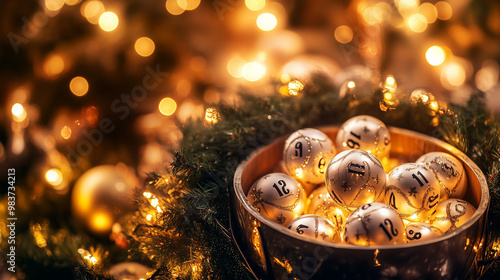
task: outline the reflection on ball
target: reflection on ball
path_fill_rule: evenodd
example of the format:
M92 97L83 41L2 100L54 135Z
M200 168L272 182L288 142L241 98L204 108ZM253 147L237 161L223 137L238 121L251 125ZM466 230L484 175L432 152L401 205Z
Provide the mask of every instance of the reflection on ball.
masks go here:
M318 240L327 241L333 242L338 240L338 230L336 226L331 222L327 219L317 215L310 214L306 215L303 215L296 218L288 225L288 229L302 236L310 237Z
M251 187L247 195L249 201L262 215L279 224L286 224L303 213L305 207L306 199L305 193L300 184L291 176L281 173L270 173L257 180Z
M343 209L332 199L325 185L323 185L313 191L308 197L306 207L305 214L313 214L318 215L324 217L333 223L339 229L343 228L345 222L350 212Z

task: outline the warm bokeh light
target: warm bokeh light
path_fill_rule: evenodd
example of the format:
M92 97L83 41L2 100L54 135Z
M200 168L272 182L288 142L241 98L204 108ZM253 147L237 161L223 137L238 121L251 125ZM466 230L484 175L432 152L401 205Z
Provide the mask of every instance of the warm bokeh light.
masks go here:
M48 183L53 186L57 186L61 184L63 180L63 175L60 170L54 168L49 170L45 173L45 179L47 182Z
M219 113L216 108L212 107L210 107L206 109L204 118L206 123L211 124L215 124L218 122L220 117Z
M256 22L258 27L262 30L265 31L270 31L274 29L277 25L277 20L275 16L273 14L269 13L264 13L260 15L259 15Z
M363 7L361 11L364 21L370 25L379 24L390 21L392 12L392 8L388 3L384 2L379 2L373 6L367 7Z
M181 9L188 10L188 11L196 9L199 5L201 1L202 0L177 0L177 4Z
M353 37L353 31L350 27L345 25L341 25L336 28L334 34L335 38L339 43L346 44L352 41Z
M136 52L141 56L145 57L149 56L154 52L155 48L155 44L153 40L148 37L142 37L138 39L137 39L134 47Z
M499 64L492 60L489 60L484 62L480 70L476 73L475 80L476 87L482 91L485 92L489 90L494 87L497 83L499 78L500 70Z
M353 81L349 81L347 84L347 86L349 89L353 89L355 86L355 82Z
M407 18L418 12L419 4L420 4L418 0L398 0L400 1L395 1L396 4L399 12L403 17Z
M101 29L107 32L110 32L116 29L119 23L119 19L117 15L115 13L111 12L104 12L99 18L99 25Z
M304 88L304 86L301 81L295 80L288 83L288 94L291 96L297 96L301 93Z
M27 117L27 113L23 106L19 103L17 103L12 106L11 110L13 117L13 119L17 122L23 122Z
M463 85L466 79L466 72L463 66L457 63L453 62L451 62L442 70L441 77L441 81L444 87L450 89Z
M264 0L245 0L245 4L248 9L253 11L257 11L260 10L264 8L266 4L266 1Z
M80 12L87 20L88 21L93 24L98 24L100 16L104 13L105 9L103 4L101 1L93 0L92 1L88 1L84 2L81 6Z
M452 7L448 2L444 1L440 1L435 4L435 8L437 9L437 17L441 20L447 20L451 18L453 14Z
M408 25L410 29L414 32L419 33L424 32L427 28L428 25L426 17L420 14L417 13L412 15L408 18Z
M65 126L61 129L60 133L61 137L66 140L70 138L72 134L72 131L70 127L69 126Z
M427 2L422 4L421 4L419 8L418 9L418 13L424 15L428 23L433 23L436 21L438 13L436 7L432 4Z
M59 11L64 5L64 1L62 0L45 0L45 7L50 11Z
M437 66L443 63L446 57L444 50L441 47L437 46L431 46L426 52L426 59L429 64L433 66Z
M113 223L113 219L111 215L108 213L104 211L96 211L90 218L90 228L91 228L93 232L101 233L105 232L110 231Z
M72 79L69 86L72 93L77 96L81 96L85 95L88 91L89 87L89 85L86 79L80 76L77 76Z
M181 7L178 2L187 1L185 0L180 1L176 0L167 0L165 4L166 8L166 9L170 14L175 15L179 15L183 13L186 9ZM187 4L186 5L187 7Z
M266 66L261 63L257 62L250 62L245 64L242 70L242 74L243 78L247 80L252 82L260 80L265 74L266 72Z
M64 1L67 5L72 6L77 4L80 3L81 0L64 0ZM61 0L57 0L59 1Z
M239 56L234 56L228 61L227 66L227 70L230 75L236 78L238 78L242 77L243 73L242 74L243 68L247 62L242 58Z
M146 220L151 221L153 216L151 215L153 214L147 214L146 216Z
M177 104L173 98L168 97L162 99L159 104L159 109L160 113L166 116L170 116L175 113L175 112L177 108Z
M59 74L64 70L64 65L65 67L64 61L62 57L58 55L50 55L45 61L43 65L43 70L46 76L51 77L53 77Z

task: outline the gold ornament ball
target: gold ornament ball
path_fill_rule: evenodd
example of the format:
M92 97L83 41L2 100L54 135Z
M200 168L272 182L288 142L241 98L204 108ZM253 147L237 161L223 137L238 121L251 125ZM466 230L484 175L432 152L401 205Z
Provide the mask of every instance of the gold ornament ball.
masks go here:
M279 224L285 225L295 218L302 214L305 208L306 198L305 192L299 182L289 175L282 173L270 173L257 180L251 187L247 195L247 198L254 208L265 217Z
M350 212L347 211L339 206L331 197L325 185L324 184L314 190L309 196L307 200L305 214L312 214L321 216L327 219L340 229L342 228Z
M397 212L391 207L383 203L376 202L367 204L361 206L352 213L348 218L344 228L344 241L350 244L371 246L369 245L389 245L402 244L406 242L405 237L405 229L403 221Z
M466 201L459 199L454 198L450 198L439 203L434 214L432 215L431 220L431 225L439 229L444 233L448 233L454 230L462 225L470 219L476 211L475 207Z
M75 183L72 192L72 199L71 204L74 217L91 232L98 235L103 235L108 234L111 230L112 226L122 214L132 209L133 188L139 186L139 182L132 169L122 164L114 165L103 165L91 168L81 175Z
M336 137L336 146L339 151L342 151L350 149L358 149L366 151L372 154L380 160L389 156L391 145L391 138L389 130L383 122L374 117L366 115L360 115L349 119L342 124Z
M340 241L338 229L332 222L325 218L321 216L310 214L306 214L308 215L303 215L296 218L288 224L288 229L298 234L298 235L310 237L319 240L332 242L336 242Z
M463 198L467 188L467 177L462 163L456 158L450 154L442 152L432 152L423 155L417 159L416 163L426 164L433 171L441 186L440 199L443 200L449 198Z
M332 141L325 133L313 128L305 128L296 131L293 133L286 139L283 152L283 158L288 174L290 174L300 181L309 184L318 184L324 182L324 175L326 167L329 161L336 153L335 147Z
M360 206L367 203L375 202L380 199L383 192L387 177L383 167L379 160L371 154L365 151L353 149L344 151L336 155L329 163L326 171L325 184L331 196L335 202L349 211L353 211Z
M395 168L388 174L386 190L384 198L384 202L394 208L405 219L412 221L420 221L425 218L430 216L436 208L440 197L440 185L433 173L427 166L414 163L405 163Z
M406 233L407 243L411 243L430 240L437 237L441 236L443 233L441 230L429 224L421 222L414 222L406 225Z

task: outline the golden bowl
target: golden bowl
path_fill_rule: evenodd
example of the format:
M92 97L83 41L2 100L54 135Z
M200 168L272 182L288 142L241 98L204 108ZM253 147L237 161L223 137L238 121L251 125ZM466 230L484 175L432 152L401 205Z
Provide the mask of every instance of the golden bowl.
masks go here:
M392 147L390 157L399 159L406 162L413 162L423 154L434 151L448 152L461 160L468 178L468 188L464 198L478 209L470 220L452 232L428 241L402 245L362 246L328 242L301 237L284 227L265 218L256 211L246 198L246 194L253 182L266 174L271 173L281 160L285 136L260 149L239 165L235 173L233 186L231 190L233 228L236 241L257 277L267 279L472 279L477 273L477 262L484 245L486 219L490 198L487 183L484 175L474 162L459 150L440 140L412 131L391 127ZM330 127L318 128L331 138L335 139L339 127Z

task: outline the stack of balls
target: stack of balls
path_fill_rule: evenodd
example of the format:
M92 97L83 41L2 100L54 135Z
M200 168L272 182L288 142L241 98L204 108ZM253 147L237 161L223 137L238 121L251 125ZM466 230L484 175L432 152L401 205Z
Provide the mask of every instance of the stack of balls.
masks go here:
M309 128L301 129L291 134L285 141L282 160L274 172L266 175L256 181L249 190L247 198L260 214L300 235L320 240L360 245L382 245L401 244L428 240L452 231L470 219L475 211L475 207L462 199L466 191L467 183L466 173L461 162L452 155L444 152L432 152L423 155L414 162L400 162L387 173L382 162L389 162L389 155L391 147L391 137L389 131L383 122L371 116L361 115L347 120L340 128L334 143L327 135L317 129Z

